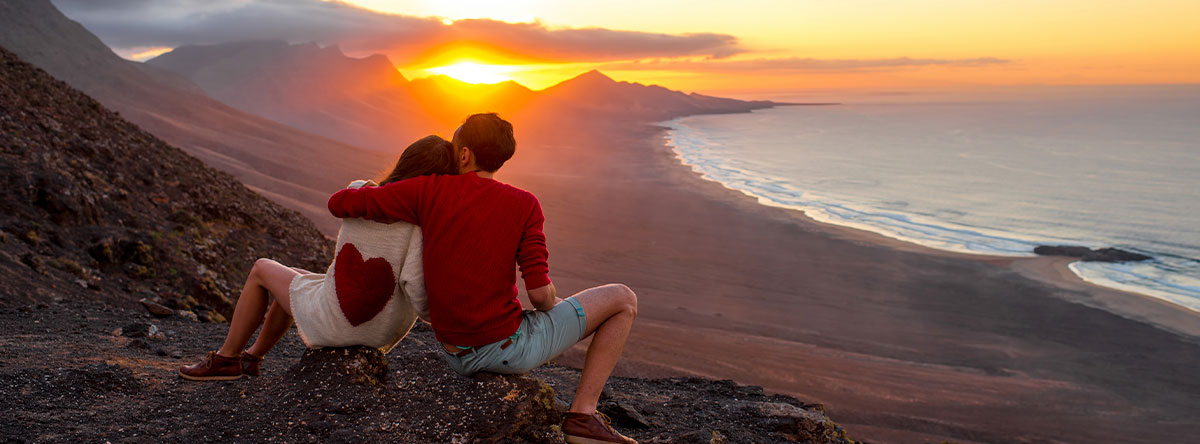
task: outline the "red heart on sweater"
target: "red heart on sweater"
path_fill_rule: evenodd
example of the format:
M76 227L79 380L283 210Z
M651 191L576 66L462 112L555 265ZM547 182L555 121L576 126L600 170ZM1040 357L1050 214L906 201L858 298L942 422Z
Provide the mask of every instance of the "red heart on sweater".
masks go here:
M378 257L364 261L362 255L354 244L346 243L338 253L334 268L336 293L339 305L345 316L352 326L357 326L374 318L390 300L396 289L396 279L391 265L386 259Z

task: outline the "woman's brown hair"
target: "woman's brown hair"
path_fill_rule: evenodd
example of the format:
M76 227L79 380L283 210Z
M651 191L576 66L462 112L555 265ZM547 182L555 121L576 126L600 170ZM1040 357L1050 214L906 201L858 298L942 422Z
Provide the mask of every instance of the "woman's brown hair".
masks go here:
M453 144L436 135L431 135L418 140L407 147L401 154L393 170L378 183L382 186L390 183L424 175L439 174L454 174L458 172L455 160Z

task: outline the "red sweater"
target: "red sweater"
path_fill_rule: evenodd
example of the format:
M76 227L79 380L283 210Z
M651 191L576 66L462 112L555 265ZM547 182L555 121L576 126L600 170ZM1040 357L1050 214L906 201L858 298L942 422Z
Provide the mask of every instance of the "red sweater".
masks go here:
M544 217L538 200L530 192L470 173L459 175L422 176L377 187L340 190L327 201L330 212L337 218L362 218L383 222L406 221L421 226L423 231L423 261L431 324L439 341L464 346L481 346L501 340L515 333L522 321L522 307L517 295L515 265L519 268L527 290L549 285L546 241L543 231Z

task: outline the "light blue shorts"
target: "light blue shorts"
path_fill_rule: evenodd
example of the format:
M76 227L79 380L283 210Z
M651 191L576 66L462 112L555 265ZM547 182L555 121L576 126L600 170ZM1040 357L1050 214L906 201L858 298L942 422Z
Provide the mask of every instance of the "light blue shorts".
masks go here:
M474 352L458 357L443 349L443 357L454 371L463 375L470 375L480 371L509 374L524 373L556 357L575 344L582 340L586 331L586 319L584 310L581 304L573 298L567 298L548 311L525 311L520 327L512 337L512 344L502 350L501 346L508 338L487 345L476 347Z

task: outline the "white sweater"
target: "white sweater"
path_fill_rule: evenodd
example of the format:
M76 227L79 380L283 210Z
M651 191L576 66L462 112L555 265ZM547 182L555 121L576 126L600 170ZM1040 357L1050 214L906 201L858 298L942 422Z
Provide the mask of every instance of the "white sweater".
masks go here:
M290 285L291 310L300 335L309 348L365 345L379 348L386 353L408 333L418 316L428 323L428 307L423 278L422 255L422 234L419 227L405 222L385 224L359 219L343 219L338 236L335 259L325 274L309 274L297 276ZM356 188L363 185L364 181L356 181L350 186Z

